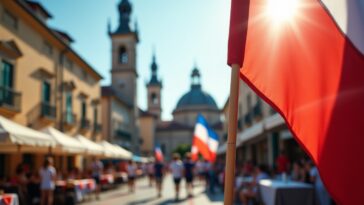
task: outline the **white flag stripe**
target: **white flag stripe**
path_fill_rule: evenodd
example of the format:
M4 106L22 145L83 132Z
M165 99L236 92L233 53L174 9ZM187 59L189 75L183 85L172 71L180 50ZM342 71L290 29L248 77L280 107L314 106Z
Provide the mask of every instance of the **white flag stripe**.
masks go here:
M209 147L211 151L215 153L216 151L217 153L218 145L218 141L214 140L210 140L209 143Z
M207 143L209 139L208 138L208 130L202 125L198 123L198 125L197 123L195 129L194 133L194 136L198 138L203 142L206 142Z
M340 28L347 36L358 50L364 55L364 0L322 0L322 1Z

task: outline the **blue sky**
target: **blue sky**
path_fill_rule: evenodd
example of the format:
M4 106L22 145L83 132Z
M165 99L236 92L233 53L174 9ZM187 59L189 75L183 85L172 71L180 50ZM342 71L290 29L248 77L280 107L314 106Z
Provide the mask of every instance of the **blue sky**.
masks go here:
M226 0L128 0L133 4L132 21L132 27L137 20L140 34L140 42L137 49L137 68L139 73L138 86L138 102L141 108L146 108L146 92L145 83L150 77L150 69L153 47L155 47L159 70L159 76L163 81L162 102L164 119L172 119L171 114L176 105L179 98L190 89L190 74L195 61L202 74L202 83L204 91L209 92L215 99L220 108L225 104L229 91L230 70L226 64L230 1ZM48 25L68 32L75 40L72 47L104 77L102 84L107 86L110 82L111 56L111 44L107 32L107 23L110 18L114 30L118 25L118 14L117 5L121 0L39 0L53 16Z

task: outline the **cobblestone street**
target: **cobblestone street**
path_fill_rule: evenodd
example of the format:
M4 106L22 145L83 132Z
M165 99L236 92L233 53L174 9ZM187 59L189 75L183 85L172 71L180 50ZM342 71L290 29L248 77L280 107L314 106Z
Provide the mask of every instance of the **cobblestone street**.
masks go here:
M194 198L187 198L185 189L184 182L181 183L181 189L180 200L177 202L174 201L174 189L173 180L169 174L164 180L163 185L163 193L161 198L158 198L155 187L149 187L147 179L145 178L138 180L136 184L136 193L128 193L128 187L124 185L115 190L108 191L102 193L99 201L94 200L82 203L84 205L140 205L144 204L149 205L165 205L169 204L188 205L219 205L223 204L223 193L219 191L212 195L206 193L203 185L196 185L194 189Z

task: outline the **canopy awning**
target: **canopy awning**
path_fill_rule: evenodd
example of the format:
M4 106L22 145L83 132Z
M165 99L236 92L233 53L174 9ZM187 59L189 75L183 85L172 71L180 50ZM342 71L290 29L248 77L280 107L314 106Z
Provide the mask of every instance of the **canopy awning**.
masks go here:
M277 113L273 115L268 117L264 120L265 125L265 129L268 130L284 125L285 125L285 122L282 116L278 113Z
M86 147L82 144L75 138L69 136L63 133L52 127L48 127L43 130L43 132L48 134L53 137L56 142L57 142L57 146L55 151L58 152L57 148L60 148L61 151L64 151L70 153L83 153L86 151Z
M86 149L86 151L88 154L95 155L103 155L104 153L104 148L100 145L92 141L81 135L77 135L76 138Z
M237 139L236 145L239 146L243 144L243 143L260 135L263 134L264 130L264 126L263 121L261 121L246 129L242 132L238 134Z
M220 154L224 154L226 151L227 147L227 143L225 143L223 144L218 147L217 154L219 155Z
M102 141L102 142L98 143L105 148L104 149L105 156L113 158L127 159L131 159L132 157L132 153L128 151L117 145L112 144L106 141Z
M0 141L1 151L16 151L18 146L27 148L23 150L38 152L42 150L48 150L48 147L53 147L56 145L56 141L50 136L46 134L18 124L1 116L0 117ZM38 149L41 147L46 149Z
M141 163L145 163L149 162L148 158L135 155L132 157L132 159L133 161Z

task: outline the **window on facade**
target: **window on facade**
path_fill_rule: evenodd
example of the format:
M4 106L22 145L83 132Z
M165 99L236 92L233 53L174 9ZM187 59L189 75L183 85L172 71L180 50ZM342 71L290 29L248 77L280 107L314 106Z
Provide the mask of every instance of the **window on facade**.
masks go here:
M10 11L5 10L3 17L4 23L8 26L14 29L17 29L18 25L18 20L14 15L9 12Z
M119 53L119 62L122 64L127 64L128 62L128 54L126 49L124 46L120 48Z
M44 42L43 49L43 51L46 55L51 56L53 53L53 49L50 43L46 42Z
M13 74L14 70L13 65L5 61L2 61L2 64L0 68L0 86L4 89L12 89L13 87Z
M50 104L51 94L51 86L49 82L45 81L43 81L42 84L42 102L48 105Z
M94 130L98 129L97 128L98 120L97 121L98 117L98 111L96 107L94 109L94 122L93 120L94 124Z
M71 122L75 119L73 119L72 108L72 100L73 102L72 96L72 92L67 92L66 95L66 118L67 122Z
M158 104L158 98L156 93L152 93L151 96L151 101L153 105L154 103L154 105Z
M248 94L247 97L247 102L248 110L250 111L252 107L252 103L251 94Z
M65 63L66 68L67 68L71 70L73 69L73 62L68 58L66 58Z
M86 118L87 106L85 101L82 101L81 104L81 118L83 121L87 119Z

